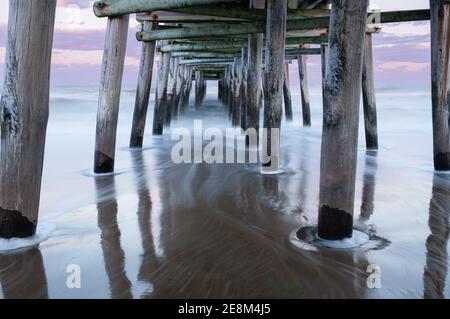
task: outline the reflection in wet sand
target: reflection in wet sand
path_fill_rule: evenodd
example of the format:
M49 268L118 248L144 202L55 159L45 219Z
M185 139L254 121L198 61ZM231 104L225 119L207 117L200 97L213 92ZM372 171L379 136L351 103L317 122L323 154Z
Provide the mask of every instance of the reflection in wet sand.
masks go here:
M152 222L151 218L152 210L152 202L146 176L147 172L144 163L142 151L135 151L131 153L132 159L133 171L135 179L136 191L138 195L138 212L137 212L139 228L141 237L142 252L140 265L138 275L138 280L147 284L150 288L146 290L140 298L148 298L152 295L154 288L152 280L152 273L159 267L158 259L155 252L152 230Z
M376 173L378 168L377 161L377 152L372 152L368 151L366 155L365 164L365 170L363 180L362 201L361 210L359 218L359 221L366 223L372 215L374 211L374 202L376 179Z
M112 299L121 298L132 298L131 289L131 283L126 275L125 268L125 255L120 242L121 235L117 221L118 205L117 205L114 176L99 176L95 178L95 183L97 194L98 225L101 231L101 240L100 242L103 254L106 272L108 277L111 295Z
M442 174L435 173L433 180L433 184L432 197L430 202L429 215L429 226L431 233L426 242L427 253L426 264L424 271L424 298L428 299L433 298L445 298L445 285L448 269L448 258L447 247L450 231L449 219L450 207L450 176Z
M149 264L142 268L154 287L152 298L289 298L316 297L356 298L366 295L367 258L363 252L348 252L324 251L319 254L295 250L290 244L287 236L297 225L295 217L283 213L287 205L286 195L279 184L297 186L289 180L296 175L262 176L246 169L245 165L208 165L200 164L171 166L164 170L164 177L159 186L163 205L161 216L164 227L161 238L165 253L159 265L153 262L153 252L149 249ZM166 154L158 159L160 168L169 162ZM156 171L149 171L150 176Z
M47 299L48 295L47 280L42 255L39 248L32 248L25 251L6 255L0 255L0 281L4 299Z

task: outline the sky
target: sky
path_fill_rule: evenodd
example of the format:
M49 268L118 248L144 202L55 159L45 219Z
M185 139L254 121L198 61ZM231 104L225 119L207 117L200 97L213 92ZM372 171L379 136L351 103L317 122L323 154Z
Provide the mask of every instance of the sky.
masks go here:
M106 18L97 18L92 12L92 0L57 0L57 7L52 62L51 82L52 86L63 85L98 85L106 24ZM375 80L378 87L430 86L430 27L428 22L417 23L387 24L383 25L382 33L374 35ZM133 15L130 24L123 82L126 87L136 85L141 45L135 38L135 34L139 27ZM420 9L429 9L429 0L370 0L372 7L379 8L383 11ZM0 78L3 82L3 76L8 16L8 0L0 0ZM320 58L311 56L308 61L308 68L311 84L320 84ZM296 65L291 67L292 79L296 74Z

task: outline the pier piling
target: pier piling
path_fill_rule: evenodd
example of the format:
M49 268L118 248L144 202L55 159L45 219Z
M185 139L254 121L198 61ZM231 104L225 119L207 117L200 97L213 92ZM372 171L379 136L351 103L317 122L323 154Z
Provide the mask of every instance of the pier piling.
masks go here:
M307 127L311 126L311 118L310 103L308 83L307 74L307 55L299 55L297 59L298 61L298 65L300 89L301 96L302 110L303 125Z
M325 111L323 125L321 160L318 233L319 237L328 240L339 240L353 236L353 213L355 190L355 181L357 158L359 108L362 77L362 69L368 0L343 0L341 1L333 1L330 21L329 40L330 53L327 67L324 97L324 107Z
M129 15L125 15L112 18L108 18L102 67L98 108L97 115L96 140L95 148L94 173L110 173L114 171L114 166L116 142L116 136L121 90L126 48L129 22Z
M287 1L271 0L267 0L267 7L266 45L265 72L265 92L264 115L264 128L265 135L263 139L263 148L267 150L267 155L270 156L270 161L264 161L262 168L263 172L276 172L279 170L280 148L279 134L271 134L276 131L280 132L281 126L283 95L283 89L285 61L285 43L287 7ZM273 138L279 139L272 142Z
M5 80L0 101L1 138L0 159L0 237L5 238L33 236L37 226L47 125L49 113L50 68L56 5L56 0L22 0L20 1L9 1L9 15L5 70Z
M434 166L437 171L445 171L450 170L450 64L450 2L445 0L430 0L431 26L431 51L432 102L432 107L434 147Z
M362 78L363 107L364 111L365 134L366 142L366 146L368 150L377 150L378 148L377 114L373 67L372 34L367 32L366 36L364 54Z
M133 117L132 127L130 141L130 148L142 148L146 121L148 107L151 88L153 66L156 41L150 41L148 42L143 42L142 47L141 58L136 95L135 107ZM143 30L148 31L157 29L157 23L146 21L143 24Z
M171 56L170 52L166 53L163 53L159 62L158 69L158 77L155 102L153 124L153 135L161 135L163 134L165 114L169 105L167 99L167 89ZM164 44L167 41L163 41Z
M289 71L289 62L286 62L285 65L284 79L283 88L283 92L285 111L285 117L288 122L290 122L293 120L292 101L290 88Z

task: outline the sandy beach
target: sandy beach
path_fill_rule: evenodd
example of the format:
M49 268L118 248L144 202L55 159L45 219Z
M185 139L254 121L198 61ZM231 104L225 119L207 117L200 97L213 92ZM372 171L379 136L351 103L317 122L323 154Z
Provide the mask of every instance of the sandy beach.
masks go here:
M0 254L0 297L7 298L273 298L437 298L450 296L448 274L448 212L450 193L450 175L434 173L432 165L431 101L428 88L394 88L378 90L380 149L377 153L366 153L361 130L359 144L354 225L382 241L374 241L373 247L343 251L319 248L312 252L292 239L300 228L317 223L319 180L321 123L322 118L320 88L312 88L312 128L301 128L299 96L293 95L294 123L283 123L281 152L283 175L262 176L257 165L239 164L174 164L169 155L174 142L168 129L162 137L145 136L143 150L131 150L127 147L134 99L134 89L123 89L119 121L115 176L94 176L92 171L97 91L95 87L58 87L52 89L48 131L41 197L40 227L52 225L50 237L35 248ZM209 83L208 94L200 112L191 110L170 127L192 127L193 120L202 119L205 127L228 128L226 111L216 98L217 91L213 83ZM367 267L371 264L379 265L382 270L381 289L367 289ZM74 264L81 268L81 289L69 289L66 284L68 265Z

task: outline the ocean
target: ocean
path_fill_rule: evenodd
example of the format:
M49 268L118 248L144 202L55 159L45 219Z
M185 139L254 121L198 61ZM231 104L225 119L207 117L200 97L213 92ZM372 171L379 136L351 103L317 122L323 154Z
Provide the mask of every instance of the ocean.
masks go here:
M170 155L173 144L169 128L161 138L151 136L154 96L152 92L143 150L128 149L135 92L133 87L122 90L117 139L116 175L96 176L92 174L98 89L94 87L52 87L50 110L42 185L39 224L40 243L37 247L5 252L12 242L0 240L0 297L87 298L431 298L450 297L450 281L447 275L450 196L450 174L435 173L433 169L431 102L430 88L378 88L377 94L379 141L379 152L366 152L361 112L354 224L377 239L372 246L348 250L319 248L307 249L295 241L295 234L302 227L317 224L322 115L321 87L311 87L312 128L302 128L299 87L292 87L294 123L282 123L281 165L284 173L276 176L262 176L255 164L173 164ZM223 130L230 126L225 108L217 100L216 86L209 81L208 93L201 111L191 110L174 123L171 128L191 128L194 120L202 118L204 128L215 127ZM380 270L381 288L369 288L370 264ZM73 268L79 270L80 285L74 288L70 283Z

